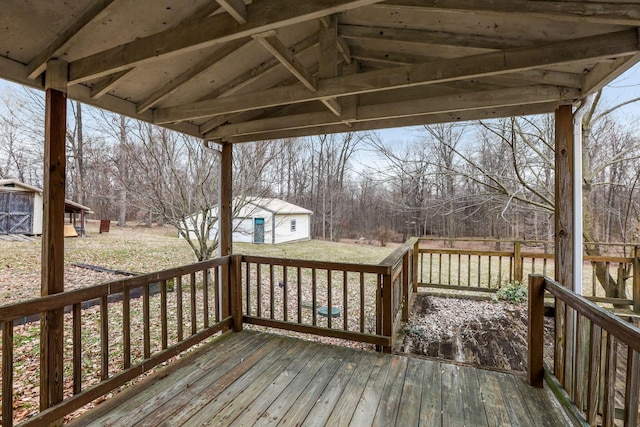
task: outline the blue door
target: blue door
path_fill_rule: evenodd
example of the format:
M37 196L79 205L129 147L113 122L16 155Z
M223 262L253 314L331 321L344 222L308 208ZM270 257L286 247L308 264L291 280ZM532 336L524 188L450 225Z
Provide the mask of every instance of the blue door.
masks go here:
M265 228L264 227L264 218L254 218L254 243L264 243Z

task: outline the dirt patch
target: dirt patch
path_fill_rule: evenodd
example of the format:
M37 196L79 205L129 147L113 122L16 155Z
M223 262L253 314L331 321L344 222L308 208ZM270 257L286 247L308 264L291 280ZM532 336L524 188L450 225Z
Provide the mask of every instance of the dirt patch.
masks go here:
M453 298L444 298L422 295L417 295L408 324L405 328L405 337L402 348L403 352L413 354L450 360L485 367L514 371L525 371L527 360L527 312L525 306L503 302L477 301ZM553 319L545 319L545 341L551 345L550 339L553 334Z

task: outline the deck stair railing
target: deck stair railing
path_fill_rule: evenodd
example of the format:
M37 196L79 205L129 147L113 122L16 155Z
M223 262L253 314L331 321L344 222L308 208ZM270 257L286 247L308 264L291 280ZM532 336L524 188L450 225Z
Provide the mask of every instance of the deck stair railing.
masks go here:
M417 253L418 277L418 286L423 290L436 294L445 290L450 290L479 293L494 293L503 285L512 281L524 282L529 274L540 274L553 277L554 261L553 245L549 242L458 239L445 240L446 244L458 246L485 246L481 249L440 248L443 239L421 238ZM627 247L630 254L626 256L610 255L584 255L583 282L584 293L590 301L614 306L617 314L639 318L640 314L640 274L635 274L640 268L640 247ZM612 279L620 294L626 297L608 297L603 294L602 287L610 287ZM598 279L598 268L609 273L604 275L604 281ZM487 245L499 246L501 250L488 250ZM606 243L600 246L607 247Z
M545 377L560 400L581 424L608 426L619 425L620 420L626 426L640 426L639 407L640 381L640 329L622 320L590 301L552 280L540 275L531 275L529 279L528 336L528 380L531 385L541 386ZM555 298L556 319L555 324L555 337L550 343L553 347L552 368L544 365L544 306L545 290Z

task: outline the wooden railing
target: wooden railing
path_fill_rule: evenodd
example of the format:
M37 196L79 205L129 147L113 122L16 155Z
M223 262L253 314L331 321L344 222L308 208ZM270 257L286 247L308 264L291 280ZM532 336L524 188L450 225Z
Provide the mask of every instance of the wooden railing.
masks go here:
M14 381L13 376L19 359L20 364L31 363L35 372L38 366L38 350L32 348L32 353L19 355L14 352L16 340L25 341L25 336L14 336L15 325L13 320L38 314L42 316L61 315L66 311L64 333L54 337L55 331L49 332L50 338L63 340L62 354L57 355L56 371L60 383L51 385L45 377L38 379L41 391L59 390L61 399L52 399L56 404L30 417L20 426L36 426L47 425L134 379L149 370L217 333L242 326L233 322L233 307L238 305L237 294L231 287L230 256L218 259L126 279L0 307L0 321L2 325L2 427L13 426ZM82 309L94 300L99 300L99 307ZM91 341L99 336L97 346Z
M399 248L378 265L371 265L287 259L256 256L242 256L241 276L243 293L243 322L251 324L374 344L386 351L390 351L394 341L394 330L401 320L408 320L408 308L411 296L416 288L414 251L417 247L417 239L413 239Z
M640 329L614 316L593 303L545 277L532 275L529 279L528 380L531 385L541 387L545 375L561 400L570 408L577 419L592 425L613 426L616 419L622 419L625 426L635 426L640 424L639 411L640 375ZM543 365L544 331L544 296L546 290L556 299L556 322L554 348L553 374Z
M22 426L38 426L53 423L217 333L242 330L244 323L357 341L376 345L379 350L391 351L399 322L408 318L408 306L416 289L415 266L416 239L404 245L378 265L366 265L235 255L31 300L0 308L0 321L2 325L1 370L2 427L13 426L14 390L14 372L27 363L33 372L37 372L39 356L34 337L26 334L35 330L40 335L63 341L62 353L56 357L54 369L60 381L52 385L45 376L31 379L32 385L55 395L39 413L34 407ZM33 324L18 326L16 320L35 315L48 316L64 316L64 331L45 332ZM15 354L25 346L16 345L30 340L29 354ZM333 309L340 309L339 317L332 317Z
M540 274L553 277L554 269L554 254L526 251L523 242L515 241L490 241L494 243L500 242L502 246L512 246L511 250L484 250L446 249L419 247L418 252L418 286L425 288L457 290L477 292L496 292L502 285L512 281L522 282L530 274ZM590 300L617 306L630 306L635 313L640 313L640 274L634 274L640 267L640 247L631 247L632 256L584 256L583 289ZM623 290L627 290L626 297L613 298L602 295L602 286L609 286L612 279L622 296ZM609 273L604 275L604 283L599 281L597 271L598 267ZM431 240L419 239L423 246Z

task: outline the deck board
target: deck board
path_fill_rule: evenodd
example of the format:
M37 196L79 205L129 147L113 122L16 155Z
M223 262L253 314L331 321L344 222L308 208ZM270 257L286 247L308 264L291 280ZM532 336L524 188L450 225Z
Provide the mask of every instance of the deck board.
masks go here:
M371 426L375 425L394 426L508 426L567 425L567 419L546 389L534 389L528 386L522 377L436 361L396 355L385 355L304 341L276 335L247 331L228 335L203 347L89 412L70 424L75 427L88 425L245 426L303 425L308 426Z

